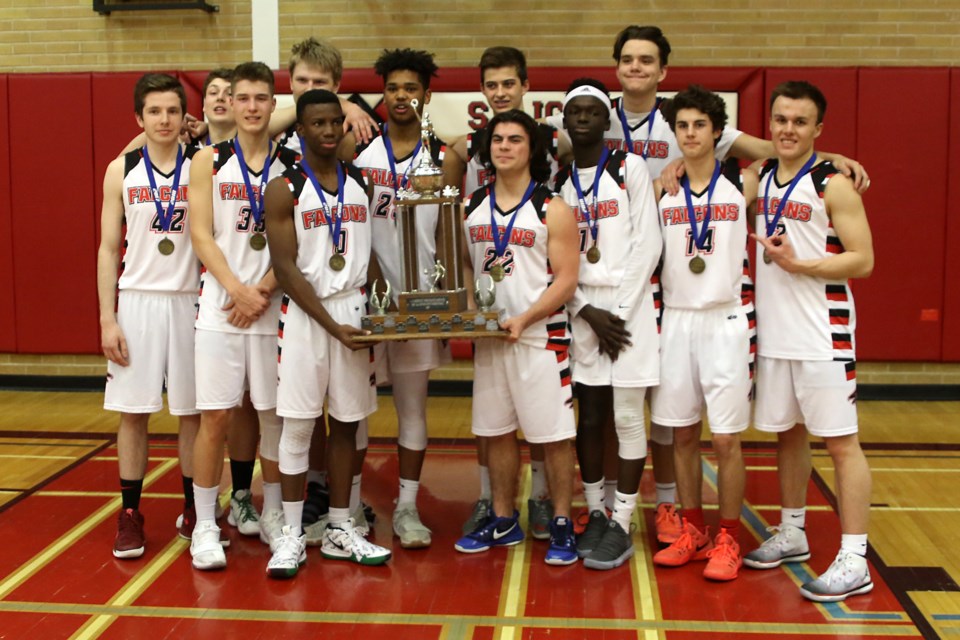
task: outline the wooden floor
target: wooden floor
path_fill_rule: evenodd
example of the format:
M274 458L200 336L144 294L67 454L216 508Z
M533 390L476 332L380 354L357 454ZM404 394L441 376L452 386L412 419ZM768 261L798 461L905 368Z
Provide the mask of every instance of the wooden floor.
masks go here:
M554 569L543 564L544 544L535 541L471 558L458 554L451 548L478 488L469 439L470 399L430 398L429 414L431 439L421 492L421 514L435 532L432 549L410 553L393 544L389 519L395 494L396 462L390 438L395 435L395 417L389 397L380 397L381 409L371 422L372 447L364 477L364 495L379 515L374 534L377 543L395 547L395 557L386 568L367 568L321 560L314 549L303 572L292 582L271 582L262 574L270 552L253 539L241 539L232 529L227 571L205 575L191 570L187 544L176 537L173 524L180 507L174 420L156 416L143 508L147 518L148 550L139 561L117 561L110 553L118 505L114 415L101 410L101 393L0 392L0 638L181 638L207 633L243 638L330 638L361 634L368 638L678 638L837 637L960 637L960 438L960 403L860 402L861 435L874 475L870 560L877 589L840 605L815 605L800 598L796 585L829 565L839 537L834 509L834 477L824 450L816 448L808 521L813 559L798 567L760 572L744 569L736 582L720 585L704 582L696 566L665 571L652 565L652 478L645 474L635 536L639 553L630 565L611 572L592 572L581 566ZM741 543L748 549L756 545L766 525L778 519L774 455L770 438L751 430L746 435L748 482ZM715 501L715 460L705 454L706 501Z

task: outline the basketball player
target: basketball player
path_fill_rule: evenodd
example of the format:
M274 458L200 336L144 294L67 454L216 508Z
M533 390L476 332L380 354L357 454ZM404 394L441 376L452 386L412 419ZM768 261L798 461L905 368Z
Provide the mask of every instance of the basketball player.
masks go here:
M271 252L278 282L285 292L280 321L278 411L285 421L279 450L286 525L267 567L268 576L280 578L293 577L306 559L306 539L301 527L311 434L327 400L330 427L329 450L330 507L322 549L323 557L350 560L360 564L382 564L390 558L390 551L367 542L355 528L348 508L358 422L376 410L377 403L369 348L353 341L352 336L365 333L358 328L365 308L364 291L371 251L371 231L366 184L359 170L338 160L336 151L343 136L343 114L336 95L326 90L309 90L297 100L298 132L306 146L304 159L268 185L266 203Z
M724 170L714 150L728 120L723 99L694 84L666 104L663 114L676 137L686 169L680 194L672 195L662 191L659 181L655 182L664 246L660 283L664 308L661 324L661 383L652 395L651 409L653 422L674 430L675 467L682 511L684 531L676 541L654 555L654 564L676 568L693 560L709 560L703 573L706 578L723 582L735 579L742 564L738 536L746 473L740 445L740 434L750 422L755 318L746 248L748 229L747 208L755 202L757 178L753 171L741 172L735 165ZM713 450L718 462L719 533L711 540L702 509L700 442L704 404L709 420Z
M579 286L568 307L573 340L571 350L572 370L579 403L579 419L576 445L589 516L585 531L577 539L577 551L587 567L598 569L617 568L635 553L629 531L647 450L644 410L645 391L659 382L659 338L651 277L659 261L662 243L650 177L643 159L621 151L610 153L602 138L609 126L610 98L605 86L596 80L584 79L573 81L563 103L564 127L572 142L574 162L559 173L555 188L576 213L579 235ZM616 500L610 521L604 511L603 432L612 417L618 437L619 468Z
M117 440L122 505L113 552L116 558L137 558L144 553L145 539L139 506L148 453L148 424L150 415L163 408L162 392L166 380L170 415L179 416L179 449L184 497L183 519L193 521L192 450L199 424L195 393L192 325L199 282L199 265L191 247L187 200L192 150L183 149L178 138L187 104L183 86L173 77L160 74L146 74L137 81L133 94L136 118L145 133L146 146L114 159L106 168L101 219L101 242L98 253L98 288L102 348L108 362L104 409L121 412ZM121 244L125 247L121 265ZM118 281L118 266L123 270Z
M765 163L761 172L757 220L757 313L760 318L756 428L778 434L778 464L783 512L780 526L762 546L748 554L744 562L756 569L773 568L784 562L803 562L810 557L805 531L806 490L811 468L807 432L823 438L835 468L842 535L839 554L826 571L800 588L802 596L817 602L834 602L871 591L873 587L866 559L871 481L869 466L859 444L856 405L855 348L856 313L848 279L869 277L874 265L872 237L862 201L852 182L815 151L815 141L822 131L826 100L820 90L807 82L783 82L772 92L770 129L776 157Z
M409 49L384 50L373 67L384 83L383 101L387 111L387 120L381 135L360 150L355 163L371 181L373 189L372 210L373 248L384 276L395 296L402 291L399 229L396 220L395 200L399 189L410 188L409 173L423 155L429 153L438 166L443 162L444 142L431 138L429 150L422 147L420 121L424 105L430 101L430 80L438 72L431 53ZM387 342L378 348L379 368L385 367L392 386L393 401L398 415L399 496L393 516L393 529L403 548L425 548L432 543L431 530L422 523L416 504L422 468L428 441L426 411L429 372L440 364L443 353L440 340L411 340L400 342ZM437 206L418 206L416 215L418 260L420 265L433 265L436 259L436 239L438 212ZM433 284L426 273L420 273L418 287L426 292Z
M523 110L523 99L529 88L526 59L521 51L512 47L497 46L486 49L480 59L481 90L494 115L513 109ZM451 151L445 154L443 166L445 184L464 189L464 193L469 195L492 180L494 169L490 163L481 163L479 150L483 147L489 127L485 126L472 133L457 139L450 146ZM547 488L543 446L531 443L531 490L528 502L528 518L531 536L538 539L549 539L549 523L553 516L553 508ZM476 438L481 482L481 494L463 528L463 534L471 532L487 517L490 507L490 483L485 438ZM550 180L556 174L558 163L557 130L547 124L540 124L537 129L551 169Z
M512 110L493 117L484 153L496 170L496 181L471 195L464 222L467 264L465 278L470 283L475 275L492 278L496 284L496 305L506 312L500 326L508 333L507 340L481 340L476 343L472 425L473 434L488 438L493 507L487 519L472 532L459 539L454 548L465 553L485 552L489 547L515 545L524 539L515 508L519 464L518 427L523 429L527 441L544 444L548 483L556 515L550 524L551 541L544 560L549 564L568 565L578 560L570 513L574 467L570 440L575 436L568 358L569 341L564 305L575 293L579 263L576 222L568 206L541 183L550 176L534 120L522 111Z
M238 131L236 138L199 151L191 168L191 206L195 219L191 231L196 253L205 266L196 329L197 406L201 409L201 425L195 448L196 470L194 484L197 518L191 545L194 568L203 570L223 568L227 561L218 542L219 530L213 518L222 467L222 450L229 410L239 404L247 385L252 403L259 413L261 433L261 458L264 480L264 517L260 520L262 541L272 543L280 531L265 525L282 526L282 519L266 516L282 509L277 462L281 424L276 415L276 329L279 313L279 297L264 233L262 193L267 182L293 164L297 154L270 142L268 124L275 104L272 72L262 63L243 63L233 71L232 106Z

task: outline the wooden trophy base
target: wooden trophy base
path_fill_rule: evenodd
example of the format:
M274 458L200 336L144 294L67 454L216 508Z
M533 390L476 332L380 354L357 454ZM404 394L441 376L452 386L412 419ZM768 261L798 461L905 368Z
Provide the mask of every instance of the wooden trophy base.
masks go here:
M499 327L499 322L504 316L503 310L480 311L469 310L460 312L410 313L390 313L383 315L367 315L362 317L361 329L371 331L370 335L353 337L356 342L366 343L418 339L478 338L505 337L508 333Z

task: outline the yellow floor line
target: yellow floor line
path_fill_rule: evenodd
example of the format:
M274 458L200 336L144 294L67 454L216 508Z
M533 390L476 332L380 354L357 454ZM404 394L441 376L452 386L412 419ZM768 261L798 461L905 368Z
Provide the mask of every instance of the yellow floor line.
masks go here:
M0 600L7 596L24 582L106 519L117 513L121 505L121 498L117 496L58 539L10 575L0 583ZM163 475L176 464L176 460L171 460L167 463L163 463L150 472L144 479L144 487L147 487ZM108 552L105 548L104 553Z
M527 535L523 543L511 547L505 569L506 586L502 595L502 606L499 617L508 618L522 618L526 596L526 586L529 569L528 546L533 539L526 525ZM521 630L520 626L502 626L496 636L501 640L514 640ZM519 496L529 496L531 481L529 466L524 466L522 480L519 484ZM528 523L524 523L521 517L521 526Z

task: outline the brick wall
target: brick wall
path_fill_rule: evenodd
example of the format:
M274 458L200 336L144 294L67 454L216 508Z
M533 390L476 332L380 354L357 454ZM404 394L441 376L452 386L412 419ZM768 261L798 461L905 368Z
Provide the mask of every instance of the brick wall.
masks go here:
M675 50L670 62L677 66L720 65L888 65L955 65L960 58L960 3L956 0L860 0L854 3L831 0L805 0L801 11L763 0L684 0L673 2L650 0L610 0L587 3L577 0L416 0L402 3L395 0L368 0L361 3L344 0L280 0L280 59L284 61L292 43L310 34L326 38L342 49L347 67L368 67L384 47L413 46L434 51L441 66L473 66L484 47L499 43L524 49L532 66L609 64L613 35L628 22L657 24L665 30ZM168 69L203 69L233 64L249 57L251 49L250 6L247 2L208 0L220 6L220 13L209 14L196 10L119 12L107 17L93 12L91 0L38 0L28 3L5 2L0 8L0 72Z

